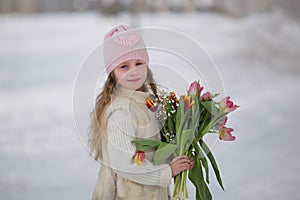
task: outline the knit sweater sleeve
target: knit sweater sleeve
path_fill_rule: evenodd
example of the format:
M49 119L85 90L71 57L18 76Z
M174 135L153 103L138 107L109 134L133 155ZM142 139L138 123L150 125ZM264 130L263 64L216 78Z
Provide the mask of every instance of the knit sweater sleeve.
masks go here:
M107 147L111 166L117 174L132 181L145 185L156 185L166 187L170 185L172 178L172 173L171 168L168 164L154 165L149 160L145 159L141 165L137 165L137 164L133 162L133 156L135 155L136 149L135 145L130 142L136 138L135 131L135 126L130 117L128 113L124 110L120 109L121 110L114 111L108 119L107 122L107 127L108 143Z

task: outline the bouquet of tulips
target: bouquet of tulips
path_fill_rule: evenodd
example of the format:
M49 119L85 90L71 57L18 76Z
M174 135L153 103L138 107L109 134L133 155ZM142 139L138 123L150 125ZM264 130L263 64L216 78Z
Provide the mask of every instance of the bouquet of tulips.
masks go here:
M229 96L218 102L213 99L219 94L212 94L208 91L201 95L203 88L196 80L191 84L186 96L185 94L178 99L174 92L167 93L163 92L157 98L148 98L146 103L149 109L154 112L158 120L161 124L161 141L151 140L136 140L132 141L137 145L137 152L134 161L141 165L143 157L143 152L150 148L156 148L154 159L154 164L161 164L173 156L186 155L194 158L194 165L193 169L184 171L177 175L174 179L174 184L173 199L178 199L182 200L188 198L188 193L186 185L187 177L192 182L196 189L196 200L206 200L213 199L207 185L209 182L209 172L208 161L209 161L215 174L217 180L221 188L224 189L219 169L212 153L203 138L205 134L210 133L218 134L219 139L226 141L232 141L236 139L231 133L234 129L225 127L227 120L227 114L235 110L238 106L231 101Z

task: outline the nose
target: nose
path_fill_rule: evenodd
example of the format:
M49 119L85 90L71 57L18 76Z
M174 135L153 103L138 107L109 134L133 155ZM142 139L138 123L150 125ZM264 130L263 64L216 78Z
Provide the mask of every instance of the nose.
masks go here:
M129 72L130 70L130 75L133 76L138 75L137 65L136 67L135 63L131 63L133 64L130 64L130 68Z

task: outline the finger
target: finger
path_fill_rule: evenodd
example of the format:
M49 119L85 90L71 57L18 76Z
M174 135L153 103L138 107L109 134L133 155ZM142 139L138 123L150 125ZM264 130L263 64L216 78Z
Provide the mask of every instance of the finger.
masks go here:
M184 155L180 155L182 156L178 156L177 158L182 159L189 159L188 156Z
M175 158L170 162L173 163L177 161L183 159L179 156Z
M189 163L189 160L185 159L180 159L175 162L181 164L184 163Z
M190 163L194 163L194 159L190 159Z
M176 162L178 160L187 159L189 158L185 155L181 155L183 156L179 156L175 158L171 161L171 163Z
M173 159L172 160L170 163L171 164L177 161L178 159L178 157L177 157Z
M194 167L194 163L193 162L190 166L190 170L191 169Z
M181 171L186 170L190 168L190 165L188 164L183 164L180 166L181 170Z
M178 164L183 165L187 164L188 166L190 164L189 160L182 160L178 161Z
M174 162L178 163L182 163L189 162L189 159L185 158L178 158L178 159L171 162L176 163Z
M186 156L182 156L181 158L180 156L178 160L184 161L182 160L186 161L189 161L190 159Z

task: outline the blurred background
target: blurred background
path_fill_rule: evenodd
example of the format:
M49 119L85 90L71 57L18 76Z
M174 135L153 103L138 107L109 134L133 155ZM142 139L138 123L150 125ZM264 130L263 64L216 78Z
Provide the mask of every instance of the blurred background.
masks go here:
M300 200L300 175L299 171L300 161L297 155L300 150L299 109L300 61L300 1L294 0L163 0L0 0L0 163L0 198L7 200L65 199L80 200L90 199L95 185L100 164L91 158L79 139L73 119L73 109L72 104L73 86L81 64L93 49L102 42L104 35L113 27L120 24L126 24L132 27L159 27L172 29L190 37L203 46L216 64L222 77L226 92L241 107L231 115L228 124L235 129L234 134L238 139L234 142L220 142L214 147L213 151L220 168L225 187L225 192L220 189L212 175L210 186L214 199L221 200L244 199L289 199ZM189 186L191 199L195 199L193 188Z

